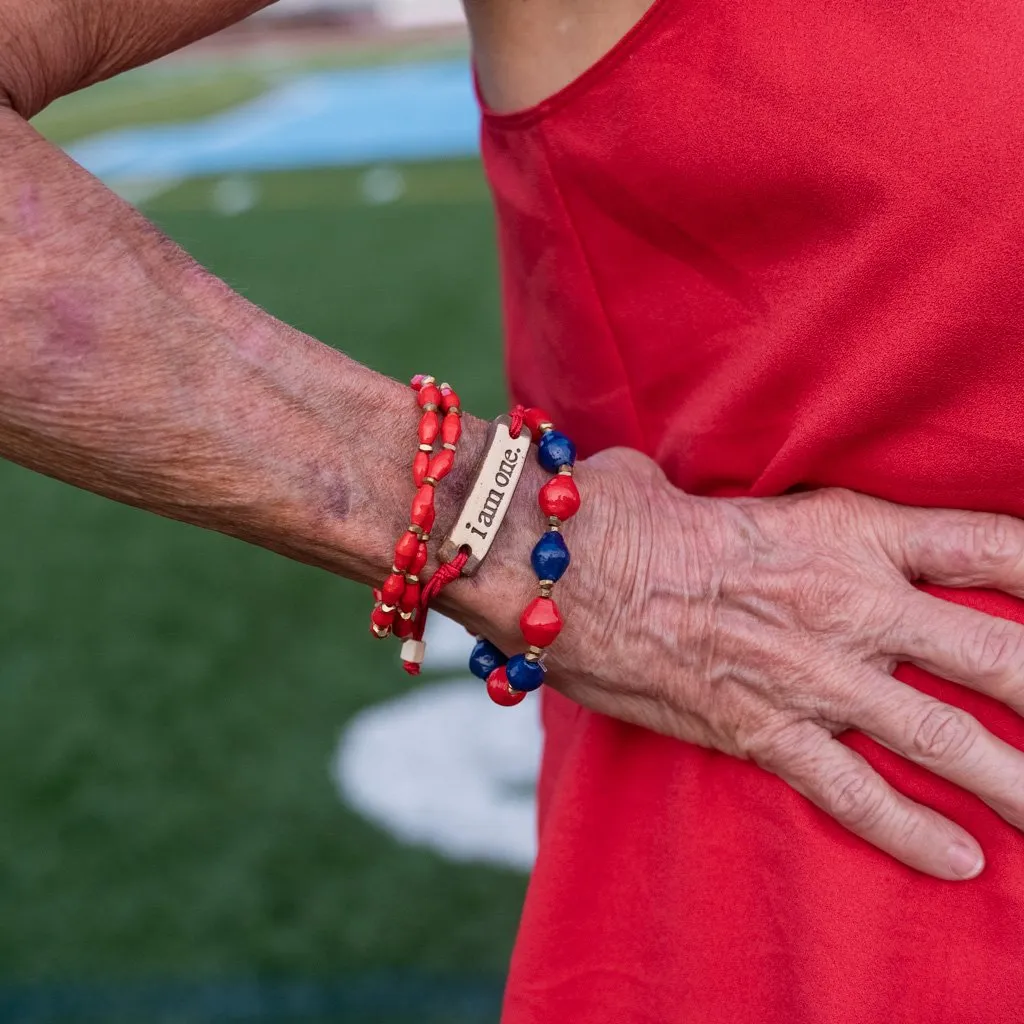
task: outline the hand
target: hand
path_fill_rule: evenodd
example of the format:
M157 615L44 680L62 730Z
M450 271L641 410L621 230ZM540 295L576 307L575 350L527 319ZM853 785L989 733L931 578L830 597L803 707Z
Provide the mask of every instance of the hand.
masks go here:
M859 755L835 739L836 733L856 728L920 765L976 794L1015 827L1024 826L1024 755L994 736L971 716L893 679L891 672L905 661L1024 710L1024 627L931 597L910 585L911 578L956 587L981 586L1024 596L1024 523L999 515L906 508L842 490L825 490L775 499L702 499L675 490L654 463L635 451L611 450L580 464L578 476L586 509L570 527L576 562L563 583L563 605L573 613L553 652L553 684L590 709L752 761L775 773L854 833L912 867L946 880L974 877L984 864L978 844L957 825L895 791Z

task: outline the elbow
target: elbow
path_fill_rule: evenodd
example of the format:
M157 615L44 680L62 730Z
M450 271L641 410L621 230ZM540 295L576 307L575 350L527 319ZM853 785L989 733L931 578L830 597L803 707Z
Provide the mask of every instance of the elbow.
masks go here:
M14 48L6 48L6 52L0 53L0 113L6 110L12 111L27 120L34 116L56 97L48 96L41 75L29 71L25 66L28 62L22 59ZM0 26L0 42L4 39L6 34Z
M65 0L0 0L0 108L8 108L27 120L36 115L54 100L75 88L92 56L94 40L88 24Z

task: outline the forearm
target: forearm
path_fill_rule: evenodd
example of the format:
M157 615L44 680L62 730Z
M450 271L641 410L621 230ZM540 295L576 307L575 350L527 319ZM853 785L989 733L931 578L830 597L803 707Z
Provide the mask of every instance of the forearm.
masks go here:
M233 535L361 581L379 581L388 570L393 542L407 523L417 416L413 393L270 317L212 277L129 207L42 139L15 114L0 112L0 144L6 156L0 167L0 323L0 454L38 471L154 512ZM438 488L438 538L452 519L484 443L485 425L469 416L454 475Z

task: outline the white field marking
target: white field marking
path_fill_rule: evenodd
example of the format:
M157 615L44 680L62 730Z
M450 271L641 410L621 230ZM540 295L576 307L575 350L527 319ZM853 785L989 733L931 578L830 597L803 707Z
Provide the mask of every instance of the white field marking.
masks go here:
M406 182L404 174L395 168L386 166L378 166L367 170L360 178L359 185L361 195L365 202L371 205L385 205L398 201L406 193Z
M242 176L227 176L214 183L211 193L211 204L214 211L223 216L236 216L252 209L259 202L261 194L260 186L255 180Z
M534 696L512 710L495 706L487 698L481 682L467 675L418 688L398 698L363 710L349 722L338 744L332 767L333 778L345 802L402 842L425 846L457 862L482 861L528 872L536 856L535 793L541 746L539 700ZM458 624L435 614L428 632L428 667L464 665L473 641Z

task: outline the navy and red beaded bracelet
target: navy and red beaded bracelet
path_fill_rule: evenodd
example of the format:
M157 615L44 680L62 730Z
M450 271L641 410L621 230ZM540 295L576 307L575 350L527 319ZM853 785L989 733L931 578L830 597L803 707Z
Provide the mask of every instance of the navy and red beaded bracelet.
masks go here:
M566 435L555 429L552 419L543 409L531 408L520 413L532 436L540 435L537 450L538 462L555 476L541 488L538 497L539 508L547 518L547 529L531 552L531 565L538 578L539 595L531 601L520 617L520 631L528 646L527 652L507 657L495 644L480 636L470 656L469 668L474 675L486 681L488 696L500 706L515 706L544 683L546 672L543 661L546 650L562 631L563 620L559 609L552 596L553 588L569 567L571 557L562 532L563 523L579 511L580 497L573 475L576 458L575 445Z

